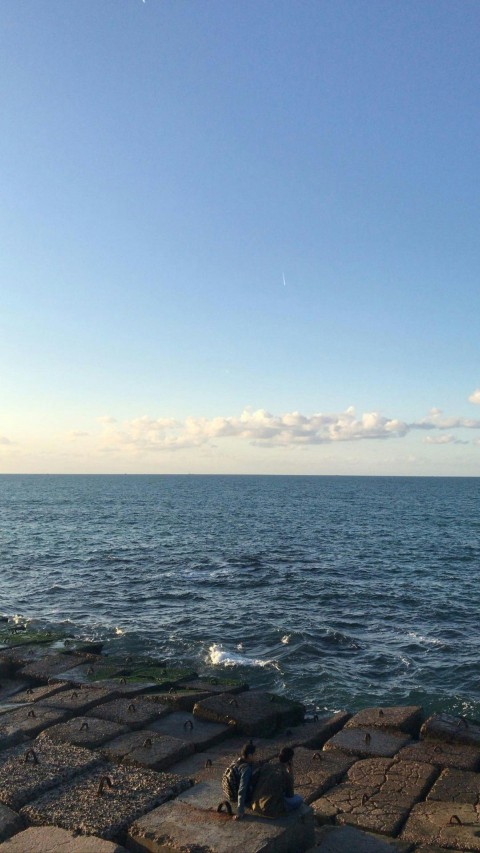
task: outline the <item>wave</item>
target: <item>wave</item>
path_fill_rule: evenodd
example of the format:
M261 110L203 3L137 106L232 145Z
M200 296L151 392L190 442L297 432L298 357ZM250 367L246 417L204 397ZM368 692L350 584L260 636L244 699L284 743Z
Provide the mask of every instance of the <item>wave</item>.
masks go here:
M206 660L208 664L218 665L227 667L232 666L246 666L255 667L278 666L275 660L263 660L259 658L251 658L245 655L239 654L236 652L225 650L221 644L214 643L209 648Z

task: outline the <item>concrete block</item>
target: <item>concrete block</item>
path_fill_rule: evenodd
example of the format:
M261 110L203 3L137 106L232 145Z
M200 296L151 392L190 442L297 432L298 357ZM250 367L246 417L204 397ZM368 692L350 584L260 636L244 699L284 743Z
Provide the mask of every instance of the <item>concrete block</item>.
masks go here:
M87 663L91 658L91 656L68 654L50 654L36 660L23 666L19 673L20 677L30 681L47 683L51 678L58 678L60 674L68 670L72 670L81 665Z
M273 853L304 853L314 843L314 825L312 811L306 805L290 816L277 820L267 820L249 815L240 821L234 821L227 815L198 810L180 802L176 801L162 806L135 822L128 834L128 849L136 853L193 853L203 851L210 853Z
M344 777L355 760L339 752L318 752L300 747L295 749L293 764L293 768L295 792L302 796L306 803L310 803L336 784Z
M349 769L347 775L348 781L361 787L376 787L379 796L391 799L396 802L411 806L422 799L430 789L438 776L438 769L432 765L412 762L407 762L381 758L362 760L356 763Z
M91 709L99 705L112 699L116 695L114 690L103 687L83 687L68 689L47 698L41 703L47 706L63 709L73 714L84 714Z
M265 761L277 756L282 748L287 746L293 748L301 746L311 749L319 749L336 733L341 730L351 715L347 712L337 712L335 715L315 716L315 718L306 720L300 725L287 728L282 732L269 738L255 739L255 744L257 748L256 757L257 761Z
M157 721L161 718L170 713L170 708L160 704L146 701L143 697L117 698L93 709L87 716L94 716L105 720L109 720L127 726L132 729L139 729Z
M62 675L74 685L89 684L95 684L99 686L98 681L103 686L111 687L111 685L105 685L104 682L110 679L125 677L128 666L124 658L119 658L112 656L103 656L99 655L94 657L91 655L88 661L75 665L75 661L72 663L67 659Z
M307 853L410 853L412 845L404 842L400 842L364 832L352 826L343 826L339 827L329 826L323 826L316 833L316 845Z
M63 744L54 746L47 741L36 740L33 745L16 747L0 754L0 802L17 811L23 806L48 790L73 778L78 774L91 770L101 762L100 756L90 751Z
M449 744L444 742L429 740L424 740L416 743L412 743L401 749L397 756L399 760L411 761L432 764L443 769L447 767L463 770L475 771L480 769L480 749L464 744Z
M274 694L251 690L235 695L225 693L210 697L197 703L194 707L194 715L202 719L234 726L237 731L248 736L271 736L280 729L301 723L304 717L305 707L299 703Z
M408 735L398 732L381 730L373 728L344 728L324 744L324 751L340 750L350 755L356 755L363 758L376 757L391 757L412 740Z
M480 802L480 774L478 773L457 770L448 768L443 771L427 796L427 800L468 803L477 806Z
M4 841L24 828L24 821L19 815L8 807L0 803L0 842Z
M4 714L8 713L15 709L25 707L24 703L15 703L11 702L7 704L6 702L0 704L0 717Z
M154 691L159 689L155 682L147 680L133 680L123 676L119 676L114 678L104 679L100 679L92 683L101 685L106 688L112 689L120 697L133 697Z
M206 749L230 737L233 733L231 728L224 724L207 722L188 713L179 711L171 713L153 723L149 723L148 728L161 734L168 735L192 744L198 751Z
M385 707L366 708L355 715L346 723L346 728L370 728L391 729L404 732L414 737L418 737L421 725L424 719L424 714L423 709L419 706L399 706Z
M136 766L144 767L154 770L165 770L190 755L194 752L194 746L184 741L147 730L143 730L139 732L133 732L119 737L104 746L102 752L107 758Z
M317 753L299 748L295 753L293 764L295 792L301 795L308 804L338 782L345 774L353 760L340 754L332 754L321 753L322 759L313 758ZM175 767L176 772L194 779L198 784L180 796L179 801L187 802L196 808L209 810L216 807L225 798L222 792L221 781L224 770L238 754L234 753L227 759L213 760L206 757L207 753L198 753Z
M59 710L45 707L38 704L34 707L22 706L0 716L0 749L15 745L22 742L27 738L34 738L45 729L66 719L67 713Z
M441 848L437 846L428 845L428 846L415 847L415 853L451 853L451 850L447 850L447 848Z
M127 727L112 722L90 717L77 717L66 722L53 726L46 732L41 735L40 739L46 738L53 743L66 743L91 749L97 749L109 740L127 732Z
M250 685L235 679L209 678L199 678L183 681L179 683L179 688L186 688L199 691L208 692L208 696L227 692L231 695L247 691Z
M142 815L170 799L190 785L190 781L173 775L111 765L107 774L104 768L94 771L43 795L20 811L25 820L35 825L51 824L72 831L117 840L121 843L128 826Z
M77 836L72 833L59 828L48 826L50 827L31 827L19 833L0 846L0 853L126 853L126 848L115 843L91 836Z
M313 808L320 822L334 819L339 824L354 824L362 829L390 835L396 835L404 822L410 810L427 793L439 771L434 766L393 761L389 758L361 760L348 769L347 782L325 793L322 798L313 802Z
M39 701L42 702L47 699L68 689L69 685L60 683L56 684L35 686L29 686L25 685L25 689L22 689L21 692L17 693L7 700L9 702L16 703L31 704Z
M208 691L203 692L199 690L187 689L180 689L171 688L169 692L151 693L144 694L145 699L152 702L162 704L173 710L192 712L195 704L211 695Z
M344 783L326 792L320 799L313 802L312 806L318 823L352 824L363 830L368 830L382 834L395 835L399 832L409 813L409 808L392 800L379 798L375 787L364 788L350 783Z
M29 686L27 682L13 679L2 679L2 683L0 685L0 703L9 702L9 701L22 702L16 697Z
M464 718L443 713L433 715L426 720L421 729L421 737L425 739L432 739L445 740L451 743L459 743L471 745L480 749L480 725L469 721Z
M480 813L478 808L470 804L429 801L416 805L413 809L402 833L401 837L418 845L437 845L448 850L467 851L474 853L480 852Z
M238 757L238 752L233 752L225 756L218 756L213 751L209 750L205 752L197 752L192 754L175 765L175 772L183 777L190 778L196 782L208 782L214 784L216 793L213 799L218 802L224 798L221 786L221 781L224 770Z
M0 652L0 677L12 677L21 668L28 664L33 662L41 657L45 656L45 650L33 647L19 647L21 648L2 649Z

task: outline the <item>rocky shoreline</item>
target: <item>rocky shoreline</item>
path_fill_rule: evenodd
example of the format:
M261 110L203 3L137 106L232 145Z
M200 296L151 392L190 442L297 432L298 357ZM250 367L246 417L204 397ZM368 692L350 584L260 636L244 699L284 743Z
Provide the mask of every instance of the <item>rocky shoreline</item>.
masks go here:
M148 660L102 655L99 645L68 641L43 631L33 635L4 626L0 656L0 853L147 853L383 853L438 853L449 850L480 851L480 726L473 721L438 713L426 719L421 707L366 708L353 716L347 712L308 717L302 704L234 680L200 677L190 670ZM294 746L295 788L307 805L284 819L266 820L249 813L241 823L216 810L222 798L221 777L224 769L250 737L256 743L258 761L274 761L283 745Z

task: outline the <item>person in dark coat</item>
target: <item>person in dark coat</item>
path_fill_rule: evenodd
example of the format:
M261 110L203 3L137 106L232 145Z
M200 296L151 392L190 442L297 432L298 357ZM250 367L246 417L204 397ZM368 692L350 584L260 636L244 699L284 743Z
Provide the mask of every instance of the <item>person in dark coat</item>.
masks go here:
M304 802L301 796L294 794L293 762L294 752L290 747L285 747L280 751L278 764L268 762L264 765L260 769L253 793L252 802L252 808L255 812L264 816L273 818L280 817L300 807Z

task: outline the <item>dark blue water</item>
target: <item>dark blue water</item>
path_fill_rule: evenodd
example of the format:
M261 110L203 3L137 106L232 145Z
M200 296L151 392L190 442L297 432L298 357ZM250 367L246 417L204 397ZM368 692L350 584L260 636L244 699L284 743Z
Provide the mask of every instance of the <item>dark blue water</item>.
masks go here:
M369 704L422 703L429 709L444 709L480 718L479 616L480 516L480 478L73 476L1 476L0 481L0 520L1 612L33 618L40 624L59 624L85 637L105 638L107 652L130 651L193 663L198 670L244 676L250 683L284 691L319 709L359 708Z

